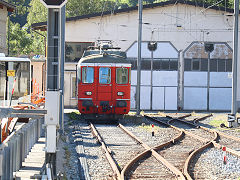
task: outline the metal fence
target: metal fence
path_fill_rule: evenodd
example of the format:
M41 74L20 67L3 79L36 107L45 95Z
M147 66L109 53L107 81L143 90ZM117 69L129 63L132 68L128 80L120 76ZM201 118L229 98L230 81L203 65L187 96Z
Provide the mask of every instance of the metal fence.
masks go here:
M1 145L0 143L0 180L14 179L13 178L13 173L17 171L22 167L22 163L27 156L34 144L36 143L43 132L43 130L42 126L44 122L44 118L39 118L41 119L33 119L28 122L30 123L27 123L18 128L15 132L10 135Z

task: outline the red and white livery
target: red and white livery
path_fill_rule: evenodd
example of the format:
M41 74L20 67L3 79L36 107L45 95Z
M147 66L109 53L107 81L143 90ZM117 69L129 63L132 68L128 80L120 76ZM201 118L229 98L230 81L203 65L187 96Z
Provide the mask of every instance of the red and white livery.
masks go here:
M119 48L111 48L106 45L98 48L92 47L85 51L83 56L80 60L78 64L77 70L78 84L78 108L81 114L90 119L94 118L101 119L118 119L129 112L130 108L130 90L131 68L131 64L126 58L126 53L119 50Z

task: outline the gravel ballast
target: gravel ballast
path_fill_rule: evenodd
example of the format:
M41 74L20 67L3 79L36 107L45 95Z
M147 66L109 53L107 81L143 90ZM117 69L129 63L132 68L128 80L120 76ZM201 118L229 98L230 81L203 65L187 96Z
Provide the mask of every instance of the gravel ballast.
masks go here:
M239 179L240 175L240 159L237 157L227 153L227 163L226 165L223 163L224 153L223 151L213 148L208 149L204 150L202 154L197 156L197 161L194 167L195 172L194 175L194 179L206 179L217 180L222 179L220 180L229 179ZM196 170L197 171L199 172L197 174Z

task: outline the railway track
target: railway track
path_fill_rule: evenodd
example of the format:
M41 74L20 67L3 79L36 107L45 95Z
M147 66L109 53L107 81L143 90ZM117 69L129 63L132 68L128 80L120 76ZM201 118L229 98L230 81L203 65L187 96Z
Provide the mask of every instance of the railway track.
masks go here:
M240 157L240 153L238 152L240 149L240 138L228 135L225 133L208 128L198 125L198 122L203 119L206 118L210 117L212 115L207 115L202 117L198 118L194 118L193 120L182 120L182 118L178 119L179 118L174 118L170 116L167 116L172 119L168 121L170 122L168 123L175 122L171 124L180 127L177 125L185 123L184 124L189 127L187 128L186 129L186 130L195 134L196 134L201 137L208 139L209 141L213 141L213 145L217 148L222 149L220 148L226 147L231 154L232 152L232 154ZM217 137L216 139L214 138Z
M219 150L216 149L222 149L223 146L232 145L230 146L234 148L239 147L239 142L240 142L239 138L233 137L220 132L218 132L214 130L200 126L196 123L196 122L210 116L201 117L200 119L186 120L184 119L191 116L189 115L184 115L179 118L175 116L176 117L165 116L169 119L164 122L165 123L174 128L183 128L185 133L193 133L195 137L200 139L201 140L205 139L205 145L200 148L196 150L190 155L185 163L185 166L183 170L185 175L188 179L204 179L208 178L206 171L208 169L203 170L202 166L197 166L197 160L195 159L199 159L201 155L201 153L203 154L209 151L209 152L214 151L214 153L222 154L223 153ZM239 152L229 147L226 148L228 153L235 156L236 158L240 157ZM223 178L223 179L228 177L228 175L224 176L224 178L219 176L221 174L219 173L220 174L215 176L218 178ZM213 163L213 166L217 164L215 162L211 162L208 164ZM155 120L159 121L155 118L150 119ZM196 168L192 167L196 164ZM214 148L209 148L213 146ZM223 156L221 154L220 158Z
M191 180L191 176L188 174L189 164L192 156L201 149L210 146L206 139L195 136L185 131L175 127L173 131L179 131L179 134L172 139L161 143L159 146L151 147L144 143L131 132L127 128L120 124L117 126L119 127L113 126L97 125L97 127L91 124L92 129L99 142L101 143L104 150L107 158L112 168L115 175L113 176L117 179L140 179L153 178L160 179L164 178L171 179L185 179L185 177ZM169 127L169 121L167 122L162 122L163 125ZM131 137L131 140L126 138L126 134ZM140 144L145 150L138 148ZM154 145L156 143L148 142L148 144ZM113 138L113 133L116 137L118 138ZM156 160L161 163L156 164ZM181 173L184 172L185 176ZM126 132L125 136L123 132ZM195 139L193 142L193 137ZM127 147L129 149L126 151Z
M177 179L175 178L185 179L181 172L179 171L158 154L156 151L146 144L144 143L133 134L127 130L127 128L120 124L116 127L117 126L103 126L90 124L91 127L94 134L102 145L105 154L111 166L114 173L114 178L119 179L144 179L148 178L159 179L165 178L170 179Z
M219 172L214 176L208 173L208 167L215 167L220 165L213 162L209 156L216 156L213 154L218 154L220 158L220 164L222 164L222 146L224 146L217 142L220 141L220 135L213 131L209 131L201 127L196 123L197 119L192 117L187 114L182 114L179 119L178 114L173 118L169 117L160 118L156 118L149 120L142 118L142 120L138 122L135 120L120 121L127 126L120 125L100 125L92 124L85 129L85 134L82 127L81 129L83 137L90 140L87 134L92 132L102 146L102 151L100 151L99 146L93 147L89 144L88 150L94 159L90 163L91 178L94 179L176 179L207 179L215 176L218 179L226 179L230 177L237 177L240 173L237 172L235 176L222 176ZM229 152L228 158L236 158L238 152L227 147L227 151ZM151 125L155 124L155 135L152 137L151 130ZM98 153L92 153L92 151L96 151L97 148ZM91 126L91 131L87 129ZM97 161L94 160L95 158L100 159ZM93 162L101 162L97 164Z

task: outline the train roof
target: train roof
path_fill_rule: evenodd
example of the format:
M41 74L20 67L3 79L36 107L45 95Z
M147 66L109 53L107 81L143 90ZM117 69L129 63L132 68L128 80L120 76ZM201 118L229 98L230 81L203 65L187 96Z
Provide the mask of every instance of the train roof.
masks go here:
M103 52L102 54L92 54L84 57L80 59L79 63L81 64L82 63L109 63L126 64L131 64L130 61L127 60L126 57L121 56L114 53L115 54L111 54L107 52Z
M93 47L89 47L90 50L88 50L84 51L83 57L91 55L104 53L104 52L108 54L114 54L120 56L124 58L126 58L126 53L122 51L119 51L119 48L115 48L114 50L114 48L101 50L101 51L98 49L93 49L95 50L90 49ZM94 46L93 48L95 48Z
M0 62L30 62L30 59L29 58L25 58L11 57L1 57L0 55Z

